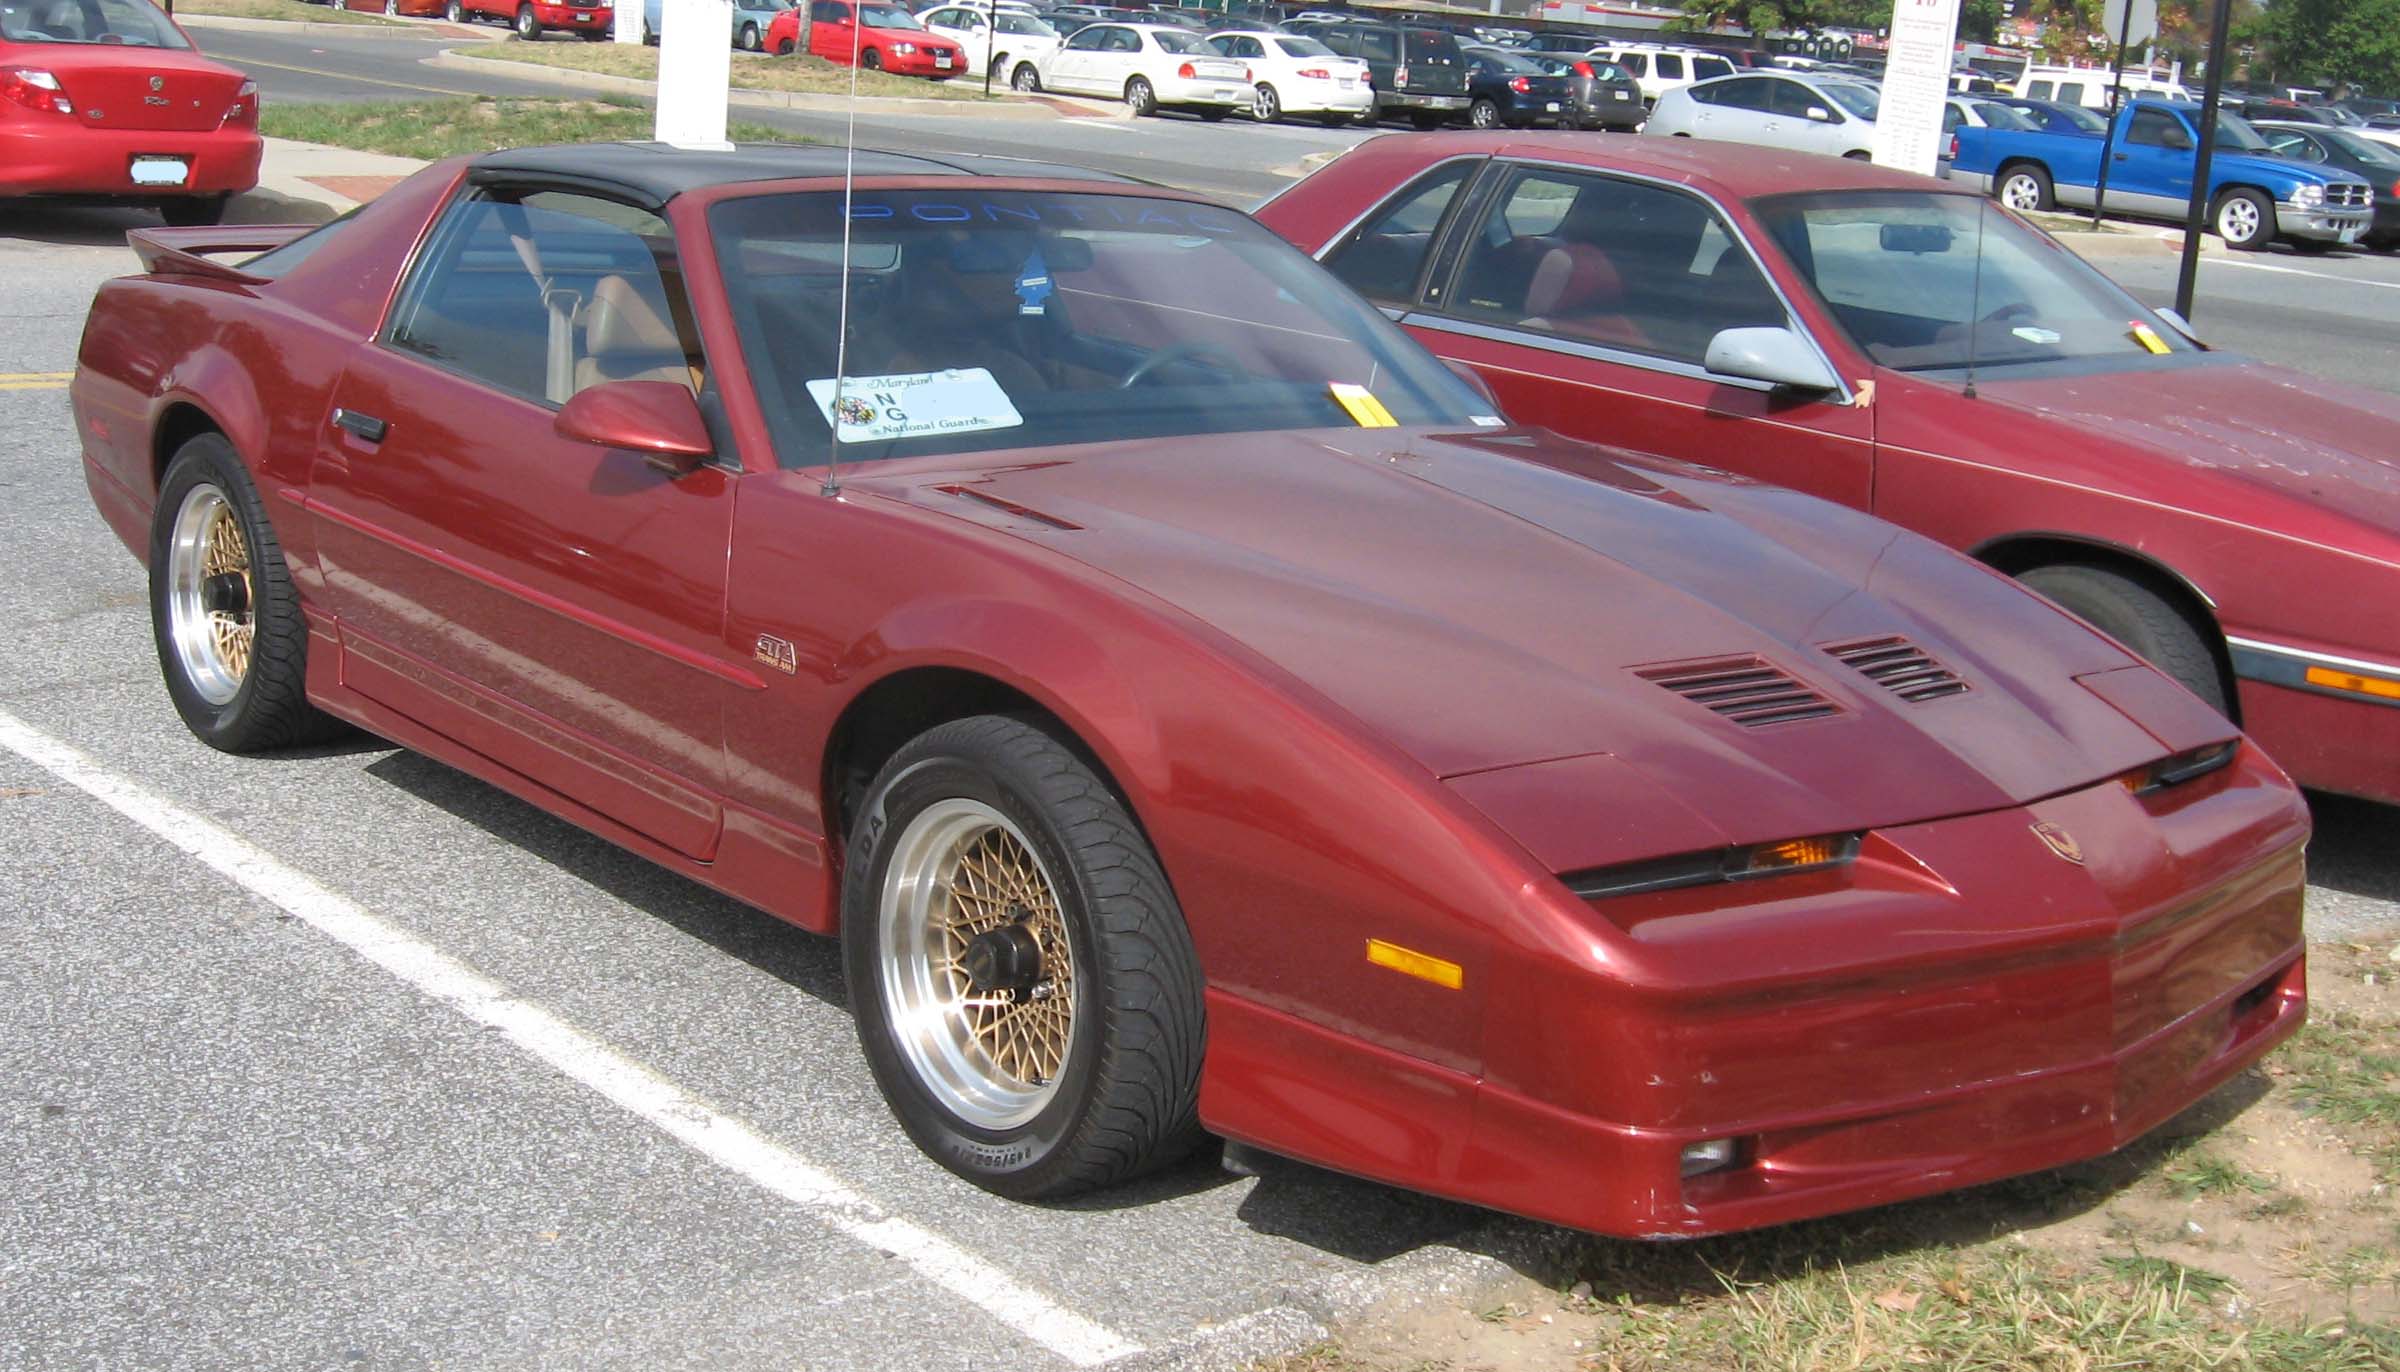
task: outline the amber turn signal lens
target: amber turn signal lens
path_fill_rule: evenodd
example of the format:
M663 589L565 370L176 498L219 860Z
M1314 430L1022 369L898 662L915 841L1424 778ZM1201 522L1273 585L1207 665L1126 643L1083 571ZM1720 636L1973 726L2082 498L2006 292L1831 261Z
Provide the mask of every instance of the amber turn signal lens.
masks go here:
M2400 701L2400 681L2362 675L2319 666L2311 666L2306 669L2305 680L2310 685L2332 690Z
M1852 839L1846 835L1801 839L1761 846L1750 851L1746 871L1754 873L1764 873L1794 868L1825 865L1842 860Z
M2119 782L2136 795L2143 795L2193 779L2224 767L2233 759L2237 749L2237 743L2230 741L2180 753L2120 776Z

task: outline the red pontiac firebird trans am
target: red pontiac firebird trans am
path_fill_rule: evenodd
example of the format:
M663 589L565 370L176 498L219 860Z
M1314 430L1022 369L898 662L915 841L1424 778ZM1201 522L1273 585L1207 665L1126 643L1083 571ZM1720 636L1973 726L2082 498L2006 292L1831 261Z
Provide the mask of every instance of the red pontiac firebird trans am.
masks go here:
M1372 140L1285 192L1258 215L1393 315L1436 354L1479 372L1514 420L1738 471L1874 512L2023 579L2130 646L2236 720L2304 785L2400 805L2400 401L2208 349L2014 214L1965 189L1853 162L1721 143L1468 135Z
M139 200L157 205L171 225L217 223L230 196L256 187L262 150L257 87L242 72L198 56L187 36L150 0L0 0L0 200L35 194Z
M354 215L313 231L154 230L134 235L147 272L101 288L71 393L97 508L147 566L167 694L200 739L226 750L270 749L352 724L426 753L806 929L840 935L865 1054L901 1125L936 1161L1001 1194L1048 1198L1136 1175L1214 1134L1369 1177L1614 1235L1687 1235L1779 1222L2002 1177L2112 1150L2191 1103L2300 1025L2304 808L2284 775L2217 712L2052 604L1935 543L1829 502L1713 471L1517 428L1359 297L1251 220L1196 198L1033 163L863 154L846 202L840 150L589 145L438 162Z

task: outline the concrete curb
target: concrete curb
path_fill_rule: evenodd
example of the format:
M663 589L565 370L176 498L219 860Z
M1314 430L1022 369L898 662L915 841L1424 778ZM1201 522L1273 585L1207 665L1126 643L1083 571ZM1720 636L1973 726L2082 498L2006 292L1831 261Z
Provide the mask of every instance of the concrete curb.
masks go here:
M374 22L339 23L304 20L272 20L230 16L177 14L174 18L178 24L190 28L211 28L252 31L385 37L434 34L462 38L467 36L456 27L440 21L385 23L379 16Z
M657 84L652 81L536 64L477 58L445 49L424 63L438 68L516 77L579 92L610 91L655 97ZM1063 117L1050 108L1032 103L930 100L890 97L860 97L859 108L877 113L949 117L980 116L985 118L1051 120ZM840 96L735 88L728 93L730 106L838 113L848 108L848 98Z

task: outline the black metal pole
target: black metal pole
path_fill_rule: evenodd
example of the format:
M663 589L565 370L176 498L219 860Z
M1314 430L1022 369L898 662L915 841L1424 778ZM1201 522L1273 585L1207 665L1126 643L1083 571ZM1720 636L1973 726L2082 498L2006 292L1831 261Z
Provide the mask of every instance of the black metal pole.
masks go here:
M996 44L997 16L998 12L996 4L988 4L981 16L985 22L987 38L984 68L983 95L987 98L991 96L993 79L992 62ZM970 8L970 13L978 12Z
M2110 121L2105 132L2096 184L2092 220L2095 230L2101 225L2117 125L2124 103L2122 79L2135 0L2125 0L2112 74L2112 82L2109 105Z
M2207 215L2217 119L2221 99L2231 0L2215 0L2207 57L2208 69L2203 91L2198 148L2177 287L2176 306L2178 314L2189 321L2193 314L2197 267L2202 234Z

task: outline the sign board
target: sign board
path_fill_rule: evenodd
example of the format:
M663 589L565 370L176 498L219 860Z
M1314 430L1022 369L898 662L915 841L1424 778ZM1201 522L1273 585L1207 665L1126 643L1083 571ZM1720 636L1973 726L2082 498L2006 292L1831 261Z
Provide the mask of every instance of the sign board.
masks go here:
M637 45L643 42L642 31L646 16L645 0L626 0L613 6L611 34L615 43Z
M1871 153L1875 163L1930 176L1936 173L1944 142L1943 113L1951 90L1952 54L1961 0L1895 0L1887 60Z
M654 131L656 141L686 148L724 149L730 146L726 139L730 66L731 0L663 0Z
M2110 44L2122 41L2129 46L2147 44L2158 34L2158 9L2157 0L2105 0L2102 34ZM2131 6L2130 29L2126 29L2128 4Z

